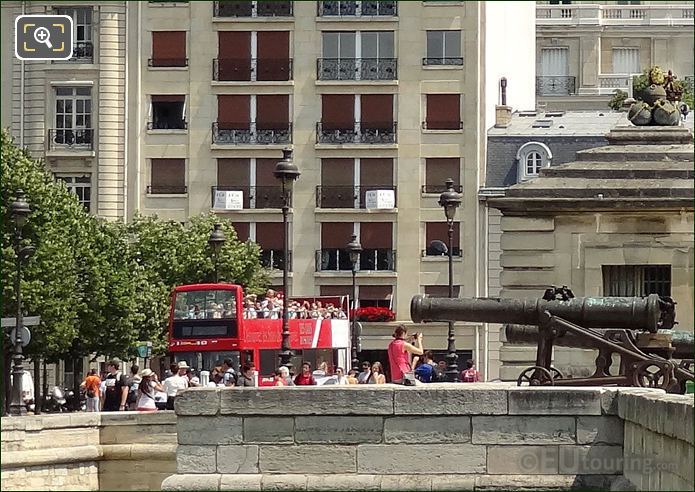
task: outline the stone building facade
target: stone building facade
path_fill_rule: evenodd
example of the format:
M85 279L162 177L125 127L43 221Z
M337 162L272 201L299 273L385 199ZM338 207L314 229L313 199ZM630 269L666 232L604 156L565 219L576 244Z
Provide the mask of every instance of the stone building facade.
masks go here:
M560 166L542 169L538 178L512 186L503 196L489 198L488 205L501 211L501 297L540 297L546 287L568 285L577 296L642 296L652 293L674 297L679 330L693 331L694 260L693 211L693 156L692 133L684 127L646 127L618 126L607 134L609 145L577 152L576 161ZM555 348L555 364L568 375L589 376L594 355L578 350ZM521 368L535 365L535 349L504 346L501 358L508 357L501 370L502 379L515 379Z
M537 66L536 86L539 102L549 109L585 110L592 109L606 110L608 100L617 88L631 93L632 77L655 64L672 71L693 86L693 3L681 1L601 2L577 2L539 1L536 6Z

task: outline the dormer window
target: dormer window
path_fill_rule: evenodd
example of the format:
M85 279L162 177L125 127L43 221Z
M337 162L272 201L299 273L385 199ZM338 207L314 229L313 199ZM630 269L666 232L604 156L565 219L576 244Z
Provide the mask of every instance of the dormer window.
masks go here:
M520 147L517 153L516 157L518 165L518 182L522 182L536 177L540 174L540 170L545 167L549 167L552 159L552 153L549 148L545 144L538 142L528 142Z

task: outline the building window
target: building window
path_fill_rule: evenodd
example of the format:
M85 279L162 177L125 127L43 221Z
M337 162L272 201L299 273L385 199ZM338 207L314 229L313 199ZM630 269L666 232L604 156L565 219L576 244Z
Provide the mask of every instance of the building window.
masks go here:
M393 240L393 224L389 222L365 222L356 226L352 223L321 223L321 250L316 251L316 271L349 271L352 267L347 253L344 249L353 233L357 233L363 248L360 258L358 269L364 271L395 271L396 253L392 246Z
M72 18L73 22L73 55L70 61L89 63L93 62L92 20L92 8L73 8L59 8L55 9L56 14L61 15L66 15Z
M397 76L397 69L394 51L394 31L388 31L339 31L339 32L322 32L322 57L318 61L318 80L395 80Z
M426 225L426 248L424 252L424 256L448 256L448 224L445 222L428 222ZM461 256L460 241L460 223L455 221L453 225L452 248L452 256Z
M174 129L187 129L187 124L185 114L185 95L151 95L150 121L147 128L153 130Z
M534 176L539 174L540 169L542 165L542 158L540 152L529 152L526 157L526 176Z
M602 265L603 281L603 295L611 297L644 297L654 293L662 296L671 296L671 265Z
M156 31L152 33L152 57L148 64L153 67L184 67L188 65L188 60L186 56L186 31Z
M637 74L641 73L640 65L640 52L639 48L613 48L612 52L613 68L613 74Z
M393 305L393 287L389 285L362 285L358 287L358 293L359 307L380 307L392 309Z
M218 31L218 58L213 61L213 79L219 81L287 81L292 79L290 51L290 31L262 31L254 33L250 31ZM251 58L254 53L257 58Z
M85 146L91 148L93 132L91 125L91 118L92 104L90 87L56 87L56 123L51 140L52 144L74 146Z
M453 158L427 158L425 161L425 183L422 190L423 193L432 193L440 194L446 190L445 184L447 179L451 178L454 182L454 187L457 192L462 193L462 188L460 185L460 158L455 157Z
M187 193L187 188L185 184L185 159L151 159L151 176L150 185L147 190L148 194L183 194Z
M520 147L517 153L516 157L518 164L518 172L519 182L527 180L538 176L541 169L550 166L552 158L552 153L546 145L540 142L528 142Z
M423 65L463 65L463 60L461 53L461 31L448 30L446 31L427 31L427 56L423 60Z
M212 191L241 191L243 195L243 209L256 209L281 208L283 203L281 189L273 173L277 159L264 159L260 158L252 159L217 159L217 185ZM213 193L213 207L215 207L215 193Z
M441 298L449 298L448 285L429 285L425 287L425 294L430 297ZM460 285L453 285L453 297L455 298L459 297Z
M423 125L423 129L434 130L458 130L462 129L462 123L460 113L460 94L428 94L426 97L426 120Z
M274 269L283 269L285 260L284 255L284 246L283 241L284 235L283 222L257 222L255 225L255 242L261 247L261 263L265 268Z
M84 175L72 175L56 174L55 176L56 180L64 183L71 192L75 193L81 205L83 205L87 212L91 212L91 175L88 174Z

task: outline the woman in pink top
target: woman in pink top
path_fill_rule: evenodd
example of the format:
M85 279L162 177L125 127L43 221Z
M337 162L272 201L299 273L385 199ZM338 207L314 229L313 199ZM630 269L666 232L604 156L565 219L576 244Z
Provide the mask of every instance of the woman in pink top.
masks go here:
M388 353L392 382L396 384L404 384L404 375L411 371L410 354L419 355L423 355L422 338L422 333L417 333L415 336L416 345L406 342L407 330L404 325L399 325L395 330L393 335L394 339L388 346Z

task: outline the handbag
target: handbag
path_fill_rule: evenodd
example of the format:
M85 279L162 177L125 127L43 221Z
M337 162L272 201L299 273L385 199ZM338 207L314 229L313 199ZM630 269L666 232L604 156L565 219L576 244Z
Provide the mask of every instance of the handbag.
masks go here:
M413 371L409 371L409 372L404 373L403 380L403 384L406 386L413 386L417 385L415 375Z

